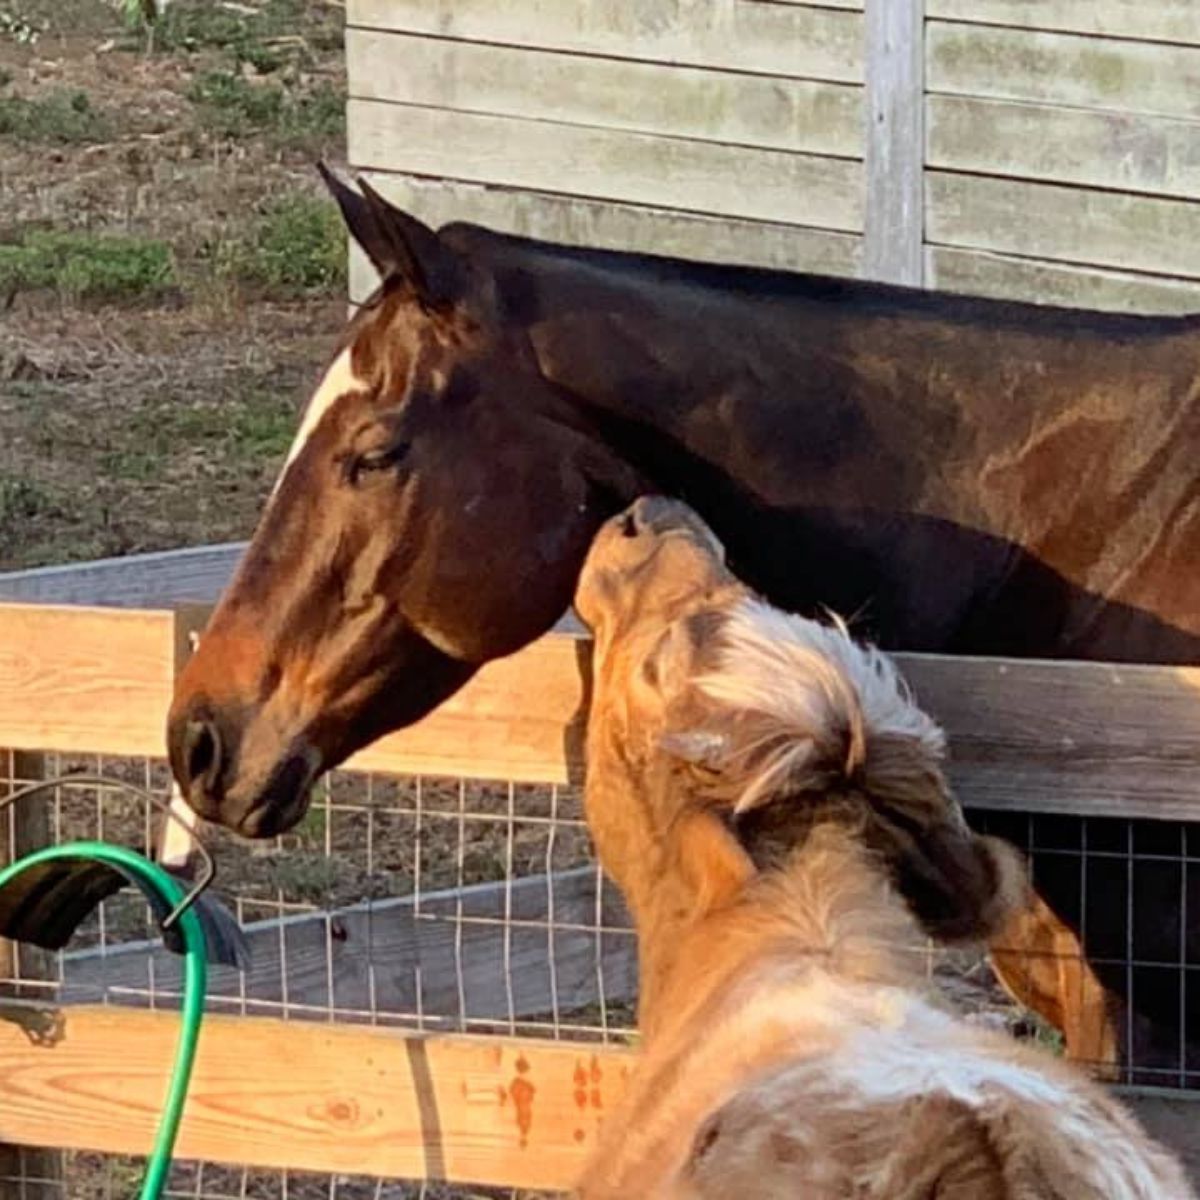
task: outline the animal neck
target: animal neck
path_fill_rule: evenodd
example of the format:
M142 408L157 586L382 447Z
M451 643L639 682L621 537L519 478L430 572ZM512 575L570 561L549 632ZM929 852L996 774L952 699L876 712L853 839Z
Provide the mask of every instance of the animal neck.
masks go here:
M671 833L653 860L657 885L642 890L634 907L643 977L639 1021L648 1038L704 1007L714 995L724 995L741 980L760 981L766 973L780 983L820 970L847 981L918 987L922 976L924 937L901 897L892 889L884 867L863 846L854 832L834 821L818 824L780 867L759 872L723 822L707 811Z

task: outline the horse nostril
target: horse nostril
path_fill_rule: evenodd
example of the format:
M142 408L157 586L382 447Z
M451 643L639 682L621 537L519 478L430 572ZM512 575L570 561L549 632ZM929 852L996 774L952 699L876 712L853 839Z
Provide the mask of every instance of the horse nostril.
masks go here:
M184 746L184 758L189 782L202 781L208 791L212 789L220 770L221 746L219 734L215 725L208 721L190 720L185 727Z
M629 538L637 537L641 531L635 513L631 511L624 516L620 526L622 536Z

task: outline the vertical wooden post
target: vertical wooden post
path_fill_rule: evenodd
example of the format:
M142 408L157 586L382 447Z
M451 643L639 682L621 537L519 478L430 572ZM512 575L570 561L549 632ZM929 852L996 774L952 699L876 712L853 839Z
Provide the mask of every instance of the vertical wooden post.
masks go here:
M63 1155L60 1150L0 1145L0 1194L25 1196L30 1200L56 1200L62 1195ZM55 841L52 796L44 793L19 802L0 815L0 861L8 863ZM36 947L0 940L0 980L5 981L5 992L35 1000L43 998L42 988L21 988L10 980L52 980L57 978L57 962L54 953ZM0 752L0 764L4 769L0 794L7 795L24 785L46 778L46 757L39 753L11 750ZM20 1178L24 1187L17 1193L5 1179Z
M866 278L915 286L924 284L924 0L865 0L867 129L866 134L866 190L863 273Z

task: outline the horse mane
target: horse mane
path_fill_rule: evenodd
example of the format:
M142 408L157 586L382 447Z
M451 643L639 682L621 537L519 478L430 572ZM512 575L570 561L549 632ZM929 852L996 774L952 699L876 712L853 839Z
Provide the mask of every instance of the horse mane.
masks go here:
M722 726L730 731L721 764L725 787L737 793L735 810L745 813L783 794L826 793L841 787L856 786L881 803L903 803L906 808L932 788L941 800L946 790L940 767L946 743L941 729L917 704L889 658L873 647L854 642L844 621L834 616L828 625L782 612L750 596L728 613L717 638L716 668L696 674L692 682L699 692L722 709Z
M713 262L648 253L568 244L505 233L470 222L454 221L439 227L438 234L457 248L485 253L514 252L527 264L531 258L553 263L567 263L647 284L679 285L709 290L740 293L746 297L852 305L859 316L925 317L956 324L1024 328L1035 334L1085 334L1105 338L1147 336L1200 329L1200 311L1182 314L1123 313L945 292L883 282L768 267Z

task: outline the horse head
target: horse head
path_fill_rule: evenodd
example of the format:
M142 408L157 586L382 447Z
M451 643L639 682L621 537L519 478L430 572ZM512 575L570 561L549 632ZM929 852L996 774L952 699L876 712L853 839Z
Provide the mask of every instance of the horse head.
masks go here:
M303 417L291 450L246 552L178 683L167 723L172 772L198 813L249 836L271 836L299 821L315 778L384 733L418 720L461 686L482 663L511 652L542 634L567 609L578 570L597 525L624 502L620 472L541 373L525 327L495 270L471 251L472 227L452 225L436 232L363 185L361 195L322 169L351 234L369 257L383 282L345 329Z

